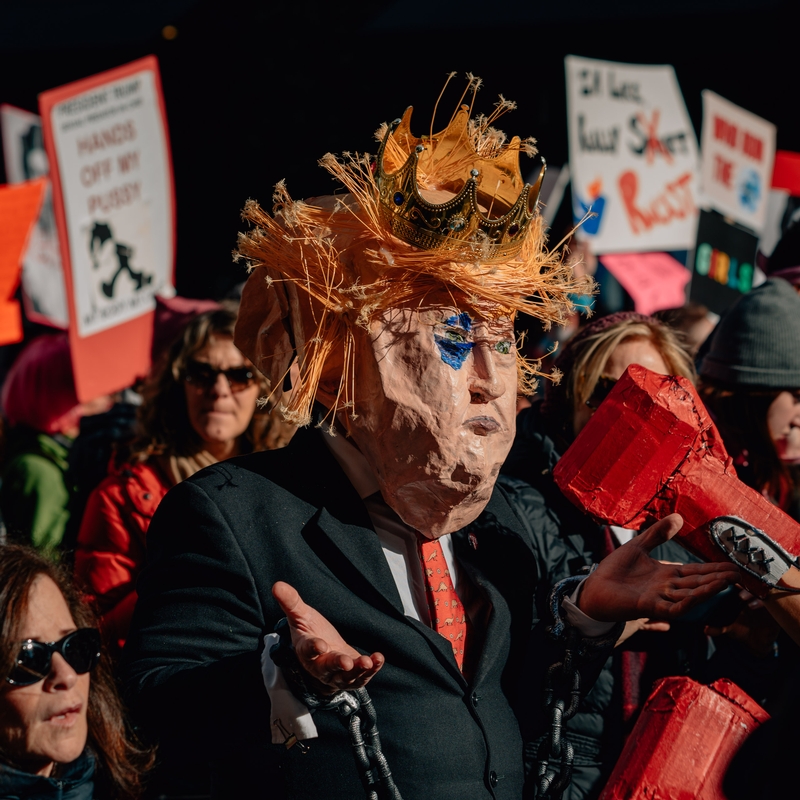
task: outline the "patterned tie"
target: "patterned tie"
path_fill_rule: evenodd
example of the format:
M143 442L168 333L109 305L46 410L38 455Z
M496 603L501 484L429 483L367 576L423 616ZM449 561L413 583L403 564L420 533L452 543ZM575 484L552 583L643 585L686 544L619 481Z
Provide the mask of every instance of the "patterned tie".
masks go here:
M463 671L463 664L467 631L467 620L463 606L456 592L439 540L420 539L420 554L433 629L450 642L459 669Z

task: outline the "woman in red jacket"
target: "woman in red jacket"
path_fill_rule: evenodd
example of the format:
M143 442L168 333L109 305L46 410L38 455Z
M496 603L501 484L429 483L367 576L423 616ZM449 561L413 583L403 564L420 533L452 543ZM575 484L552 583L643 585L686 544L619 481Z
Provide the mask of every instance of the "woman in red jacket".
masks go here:
M145 561L145 538L152 516L168 489L206 466L240 454L285 445L291 436L284 423L275 424L266 412L257 408L257 398L267 390L263 380L232 342L236 313L227 307L203 313L191 321L148 380L139 414L139 434L124 457L115 459L110 473L90 496L79 533L75 561L76 577L98 608L102 633L113 656L118 654L124 643L136 600L135 581Z

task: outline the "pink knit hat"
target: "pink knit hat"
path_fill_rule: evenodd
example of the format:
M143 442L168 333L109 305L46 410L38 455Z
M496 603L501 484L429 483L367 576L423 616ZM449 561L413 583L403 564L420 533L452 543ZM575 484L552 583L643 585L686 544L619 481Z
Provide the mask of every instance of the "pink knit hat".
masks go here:
M3 385L0 397L4 413L10 426L23 425L48 434L63 432L76 427L82 414L74 384L68 338L66 333L42 335L30 342L21 352L12 366Z

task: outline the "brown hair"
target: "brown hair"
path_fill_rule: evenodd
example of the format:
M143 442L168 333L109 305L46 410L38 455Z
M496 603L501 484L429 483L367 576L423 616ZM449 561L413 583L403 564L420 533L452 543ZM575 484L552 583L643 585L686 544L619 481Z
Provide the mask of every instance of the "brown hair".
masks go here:
M696 373L692 360L674 331L656 319L635 313L624 313L608 318L602 318L586 327L572 340L568 343L555 365L566 373L558 386L548 385L545 404L543 411L569 442L573 439L572 426L574 417L579 407L591 397L613 351L622 343L631 339L646 339L658 350L671 375L680 375L696 383Z
M97 760L96 786L103 795L128 800L138 798L142 792L142 776L152 765L155 756L152 750L141 746L127 729L123 708L113 680L108 656L104 653L92 673L89 690L87 716L88 726L88 745ZM54 581L62 593L77 627L94 627L96 623L93 613L77 594L67 571L28 547L11 544L0 546L0 677L0 693L11 690L5 679L12 669L20 638L20 630L27 611L31 588L40 576L45 575ZM0 750L0 758L9 763L14 763L7 753Z
M199 449L199 440L189 421L183 383L187 363L199 352L219 337L232 339L237 316L236 307L224 304L221 308L199 314L187 324L180 336L175 339L145 382L142 392L143 401L138 414L138 433L129 451L123 457L142 461L153 455L170 454L181 456L193 455ZM245 434L250 451L279 448L288 443L294 429L272 414L266 404L260 403ZM267 394L266 380L256 371L262 394Z

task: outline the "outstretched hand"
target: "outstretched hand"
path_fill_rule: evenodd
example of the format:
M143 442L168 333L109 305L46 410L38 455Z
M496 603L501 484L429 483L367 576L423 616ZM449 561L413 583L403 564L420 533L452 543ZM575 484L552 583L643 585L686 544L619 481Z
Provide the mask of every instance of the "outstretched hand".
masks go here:
M286 616L289 626L293 645L300 664L311 679L310 688L325 694L347 689L362 688L378 672L385 662L384 655L375 652L370 656L362 655L346 643L333 625L321 614L303 601L296 589L287 583L281 581L273 584L272 593Z
M668 620L676 618L736 581L739 576L739 569L731 562L715 562L683 565L665 564L650 557L650 551L676 534L684 522L679 514L671 514L659 521L603 559L596 570L586 579L577 604L590 617L599 621L624 621L646 617L651 619Z

